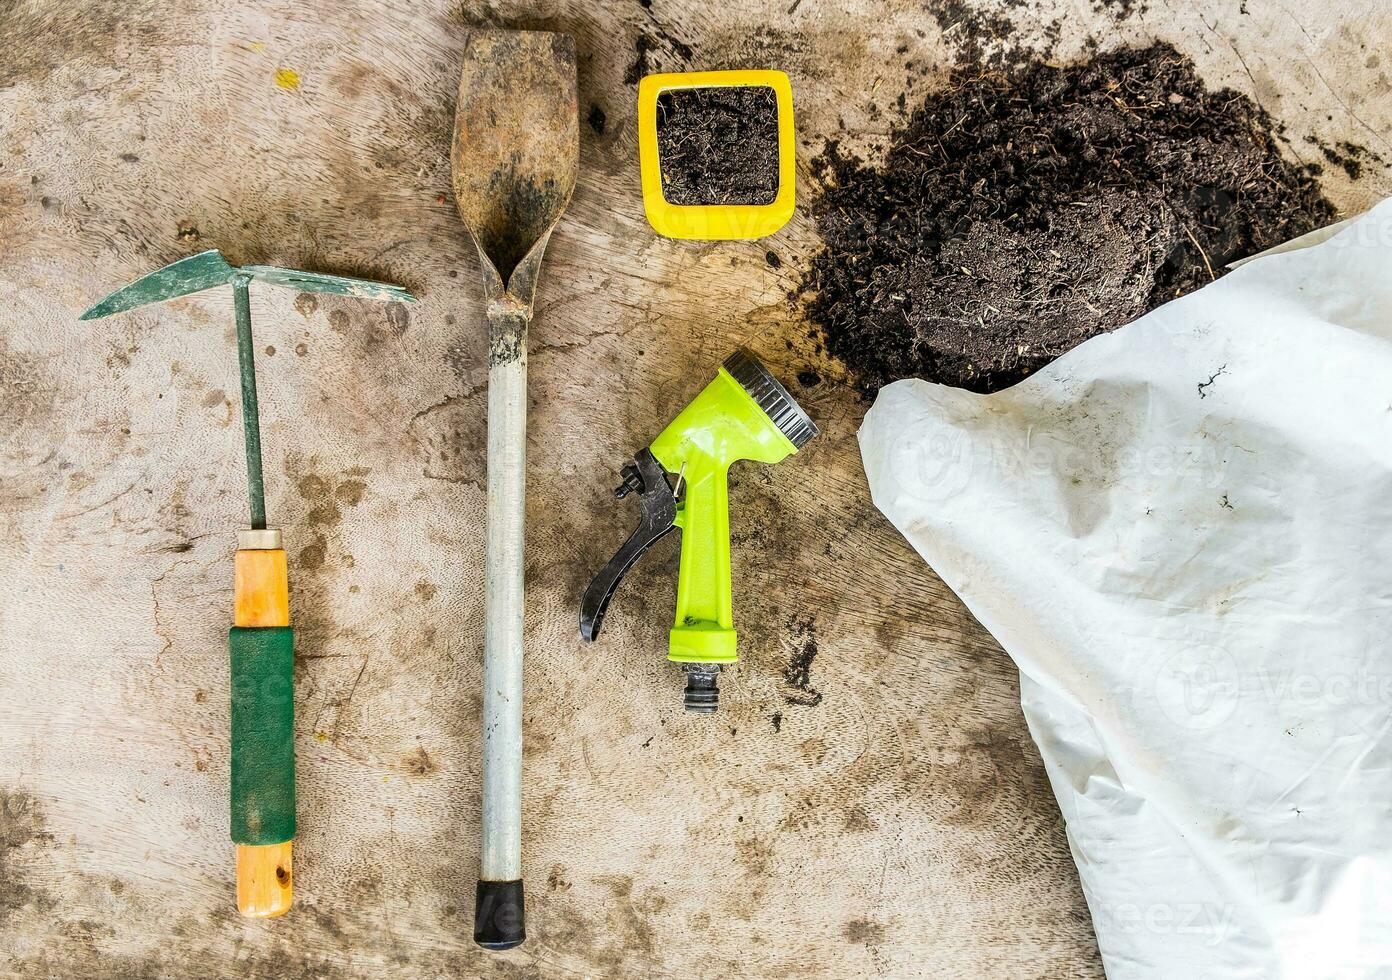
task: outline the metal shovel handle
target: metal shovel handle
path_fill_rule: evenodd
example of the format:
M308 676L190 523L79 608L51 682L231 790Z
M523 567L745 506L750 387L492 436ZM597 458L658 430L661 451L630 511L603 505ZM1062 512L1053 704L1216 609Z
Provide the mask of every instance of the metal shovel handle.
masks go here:
M490 311L490 359L488 405L488 460L485 577L485 632L482 721L483 735L482 848L473 939L481 946L495 950L515 947L525 940L525 912L521 860L521 793L523 694L524 552L527 388L526 344L528 316L520 312Z

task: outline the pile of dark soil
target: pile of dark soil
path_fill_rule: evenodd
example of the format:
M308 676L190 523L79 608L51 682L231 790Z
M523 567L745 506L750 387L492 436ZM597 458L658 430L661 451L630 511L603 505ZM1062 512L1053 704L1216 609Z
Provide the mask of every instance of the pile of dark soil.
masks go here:
M657 105L657 141L664 196L673 205L741 204L746 205L770 204L776 197L778 188L778 110L774 90L766 86L680 88L660 94Z
M1087 338L1115 328L1221 275L1227 263L1328 223L1336 214L1314 180L1320 168L1287 163L1276 147L1272 119L1248 98L1231 90L1208 92L1187 60L1166 44L1105 54L1085 64L1059 68L1036 62L1011 76L967 70L956 75L896 132L883 164L871 167L847 157L833 141L813 166L826 189L813 208L824 243L801 284L811 320L822 330L828 350L846 363L867 395L895 378L918 376L982 392L1008 387Z

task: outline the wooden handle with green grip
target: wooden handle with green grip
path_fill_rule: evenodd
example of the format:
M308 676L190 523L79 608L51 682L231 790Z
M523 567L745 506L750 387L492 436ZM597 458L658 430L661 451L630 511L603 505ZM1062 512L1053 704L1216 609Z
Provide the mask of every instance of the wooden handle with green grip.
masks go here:
M293 726L293 632L289 625L287 561L278 530L242 531L236 556L234 625L228 634L231 665L231 836L237 847L237 898L239 911L247 917L271 917L285 914L292 902L292 841L296 831Z

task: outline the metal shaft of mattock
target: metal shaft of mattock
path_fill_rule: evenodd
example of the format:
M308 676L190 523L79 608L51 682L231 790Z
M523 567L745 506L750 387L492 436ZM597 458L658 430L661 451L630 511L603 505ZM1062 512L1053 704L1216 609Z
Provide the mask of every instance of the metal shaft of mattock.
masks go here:
M250 276L238 275L233 282L245 445L252 529L266 529L266 520L258 406L249 297Z

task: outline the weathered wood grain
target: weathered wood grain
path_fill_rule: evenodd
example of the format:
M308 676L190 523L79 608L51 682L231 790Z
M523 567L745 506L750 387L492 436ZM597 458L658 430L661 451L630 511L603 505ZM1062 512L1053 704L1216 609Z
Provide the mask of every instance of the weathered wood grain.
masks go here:
M804 189L815 190L806 159L844 124L852 144L870 150L897 115L896 95L930 88L953 56L938 19L915 0L559 2L465 5L350 2L182 4L0 0L0 866L0 966L14 976L1099 976L1094 939L1055 806L1018 709L1014 671L997 646L870 506L854 438L863 411L785 296L816 239L805 213L767 242L685 244L656 239L641 216L629 70L639 36L653 38L652 68L782 67L794 79ZM483 955L469 941L477 848L486 338L472 253L449 196L448 143L463 32L474 20L566 28L579 39L582 113L604 112L604 132L583 125L581 184L550 246L531 335L526 853L531 940L508 955ZM206 246L230 258L403 282L422 299L408 309L271 290L254 292L270 519L285 529L297 634L299 800L295 910L270 923L235 916L227 822L227 652L235 531L245 520L231 297L223 290L84 324L76 314L116 285ZM598 647L580 645L575 604L587 579L627 534L632 514L609 497L619 464L659 430L737 342L750 342L787 381L808 365L824 380L794 391L825 431L804 453L774 468L738 467L732 497L741 667L726 678L716 719L683 716L677 677L662 660L673 600L674 541L658 546L621 589ZM1315 10L1264 0L1155 0L1120 23L1085 0L1049 0L1006 11L1029 38L1059 19L1058 58L1127 40L1168 39L1195 58L1206 78L1252 93L1286 126L1292 155L1319 159L1304 137L1358 142L1390 159L1387 41L1392 19L1381 0L1340 0ZM1329 193L1351 211L1392 190L1385 167L1358 182L1331 171ZM815 632L814 698L784 683L783 668Z

